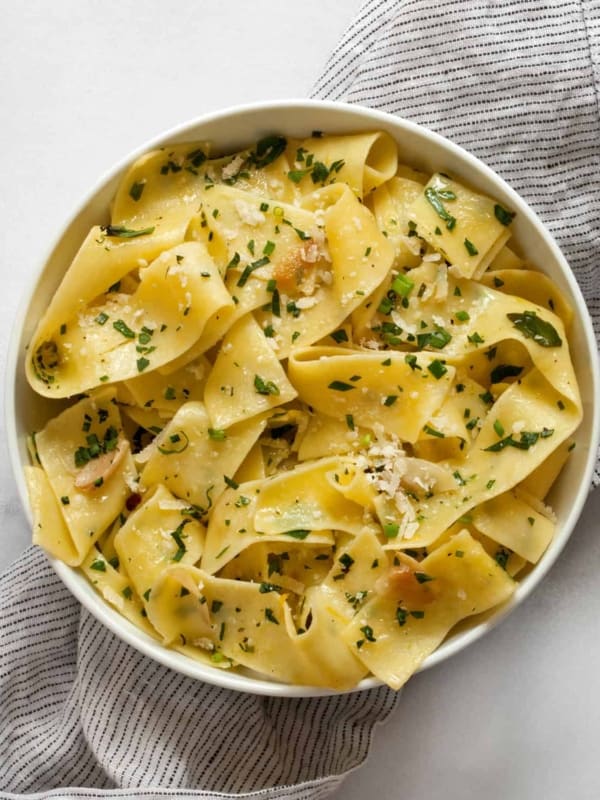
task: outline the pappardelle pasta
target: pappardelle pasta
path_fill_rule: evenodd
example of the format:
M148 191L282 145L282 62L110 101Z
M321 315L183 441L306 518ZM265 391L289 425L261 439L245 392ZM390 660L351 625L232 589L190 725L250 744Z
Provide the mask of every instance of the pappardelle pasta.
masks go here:
M32 466L26 468L34 521L34 540L56 558L82 570L103 598L131 622L165 645L219 669L242 668L278 681L344 690L371 674L398 689L460 621L502 605L512 596L519 576L539 560L554 535L554 516L543 500L567 458L583 411L566 338L572 312L555 285L508 244L514 212L440 171L429 176L399 162L396 142L385 132L325 136L316 132L302 140L273 135L234 155L213 157L208 143L180 144L147 153L125 172L112 205L109 222L92 227L38 325L27 354L27 376L35 392L57 400L57 414L31 437Z

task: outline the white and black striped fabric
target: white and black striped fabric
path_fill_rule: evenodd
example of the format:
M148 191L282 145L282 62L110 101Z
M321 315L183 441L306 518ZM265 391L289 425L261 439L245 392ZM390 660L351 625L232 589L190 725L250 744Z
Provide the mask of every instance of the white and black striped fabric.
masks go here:
M366 758L373 727L392 711L396 695L386 689L322 699L285 700L247 696L211 687L169 671L118 640L78 605L54 574L42 553L31 547L0 580L0 797L71 798L240 798L307 800L329 796L348 772ZM314 91L314 96L360 103L411 118L455 140L488 162L532 204L557 238L579 279L598 330L600 326L600 281L594 271L599 234L597 213L600 138L598 109L600 14L599 0L368 0L331 58Z
M203 798L241 797L259 800L324 798L338 786L343 776L366 758L373 726L386 718L396 701L393 691L386 689L322 698L285 700L252 696L210 686L178 674L150 660L116 638L80 606L55 575L42 552L32 546L0 580L0 776L1 798L32 794L36 797Z

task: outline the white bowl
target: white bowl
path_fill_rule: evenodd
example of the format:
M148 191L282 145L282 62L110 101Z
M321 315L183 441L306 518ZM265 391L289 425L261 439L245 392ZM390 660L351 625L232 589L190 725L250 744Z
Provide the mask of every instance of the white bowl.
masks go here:
M9 352L7 374L6 423L10 457L23 504L30 518L23 466L29 462L25 439L29 431L40 428L51 415L49 402L32 391L26 380L24 370L25 350L37 322L90 226L108 221L108 208L122 174L129 163L146 151L168 143L211 139L220 152L231 152L272 133L303 137L315 129L338 133L379 129L387 131L397 140L401 160L429 173L438 170L445 171L518 212L512 227L514 239L559 286L576 311L570 338L571 350L583 400L584 419L576 435L577 447L549 497L558 519L556 536L537 566L523 578L509 602L496 611L453 634L424 662L422 669L438 663L479 638L515 608L546 575L573 531L588 493L600 432L600 382L595 339L586 305L567 262L541 221L520 197L487 166L455 144L415 124L387 114L352 105L301 100L248 105L206 115L170 131L128 155L91 189L49 252L27 294L16 322ZM292 697L326 695L334 692L306 686L291 686L244 674L213 668L160 645L106 604L80 572L50 558L53 567L67 587L90 612L120 638L153 659L183 674L223 687L256 694ZM378 680L371 678L362 681L354 691L381 685Z

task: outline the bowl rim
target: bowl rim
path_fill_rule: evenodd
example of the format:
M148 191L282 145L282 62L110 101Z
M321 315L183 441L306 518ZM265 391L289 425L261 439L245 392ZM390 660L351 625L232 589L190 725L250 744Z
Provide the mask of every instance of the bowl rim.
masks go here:
M566 519L542 558L518 585L512 597L490 617L446 640L426 659L417 671L427 669L456 654L491 630L511 613L542 581L558 558L575 527L587 497L600 441L600 373L595 335L587 307L574 275L553 236L530 206L503 178L470 152L439 134L402 117L355 104L299 98L248 103L215 110L188 120L152 137L120 159L100 176L67 216L25 283L14 319L7 352L4 415L8 452L21 503L30 524L31 518L16 420L16 389L19 366L23 357L21 342L28 309L48 264L66 232L98 194L121 174L137 158L151 149L185 139L186 135L198 139L202 138L196 131L210 124L245 115L277 113L293 109L310 112L331 112L340 114L340 129L351 130L348 118L354 116L358 122L371 121L373 129L394 129L398 135L404 129L442 147L454 157L479 173L485 181L499 187L543 239L552 252L562 277L566 282L580 316L581 331L593 357L590 361L592 395L589 413L593 414L588 454ZM344 693L337 690L281 683L205 665L154 640L123 617L98 594L79 571L46 554L52 567L68 589L90 613L119 638L154 660L185 675L224 688L255 694L290 698L334 695ZM369 676L348 692L356 692L383 686L380 680Z

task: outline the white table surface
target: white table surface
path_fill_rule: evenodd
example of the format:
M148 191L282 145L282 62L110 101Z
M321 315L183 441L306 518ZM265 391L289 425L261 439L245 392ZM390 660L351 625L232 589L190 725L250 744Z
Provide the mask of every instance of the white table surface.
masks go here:
M145 140L200 113L254 100L306 96L350 19L360 5L360 0L303 0L302 4L256 0L251 5L231 0L120 1L78 0L32 0L1 4L0 47L0 220L2 291L0 295L0 330L2 369L16 308L39 259L86 189L118 159ZM475 646L410 681L390 722L377 730L369 762L351 775L334 797L355 800L373 796L403 800L538 800L583 800L600 798L600 582L599 491L591 496L569 545L542 586L511 617ZM0 473L0 570L9 565L28 544L29 534L8 462L2 413Z

